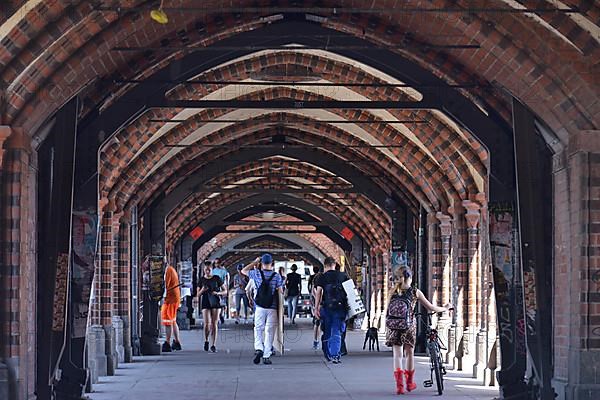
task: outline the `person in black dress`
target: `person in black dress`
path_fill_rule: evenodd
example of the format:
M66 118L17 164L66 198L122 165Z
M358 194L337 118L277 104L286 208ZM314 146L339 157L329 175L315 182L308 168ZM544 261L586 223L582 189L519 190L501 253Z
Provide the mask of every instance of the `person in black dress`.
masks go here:
M219 296L225 295L227 292L225 285L221 278L212 274L212 266L209 264L205 264L203 272L205 273L198 283L200 288L199 295L200 297L199 301L202 311L204 326L204 335L205 339L204 348L205 352L209 350L209 341L211 342L210 349L211 352L216 352L215 345L218 331L217 326L221 309L221 305Z

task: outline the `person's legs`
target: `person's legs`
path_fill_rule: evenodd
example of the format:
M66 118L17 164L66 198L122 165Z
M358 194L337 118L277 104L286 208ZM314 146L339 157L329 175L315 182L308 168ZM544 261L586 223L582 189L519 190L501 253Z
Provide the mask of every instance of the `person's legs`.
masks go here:
M287 309L288 319L291 320L292 320L292 306L293 296L288 296L286 300L287 300Z
M254 346L255 350L265 352L264 345L265 328L267 317L267 312L269 311L261 307L257 306L255 311L254 320L254 331L255 341Z
M404 355L405 359L406 367L404 372L406 376L406 382L407 390L410 391L414 390L417 386L414 380L414 371L415 373L414 364L414 348L409 345L404 345Z
M242 301L244 305L244 319L248 319L248 315L249 303L247 295L244 293L241 298ZM239 311L238 314L239 316Z
M338 361L340 357L342 332L344 322L345 312L332 312L329 322L328 350L329 354L334 360L334 361Z
M171 339L172 333L173 328L172 325L165 325L166 335L166 341L167 343L171 343Z
M299 296L293 296L292 299L292 310L291 319L293 323L295 323L295 319L297 312L297 308Z
M331 314L323 308L321 310L321 321L320 325L322 333L321 338L322 349L324 354L325 358L329 360L331 359L331 355L329 351L329 341L331 333Z
M211 346L215 346L216 341L218 332L218 328L217 326L219 318L220 309L211 309L210 312L210 319L211 317L210 324L210 325Z
M240 316L241 306L243 294L239 293L236 293L235 296L236 317L236 321L239 322Z
M180 334L177 322L175 321L172 326L174 339L176 343L181 343L180 336Z
M277 309L268 309L266 315L266 329L264 343L264 352L263 357L268 358L271 356L273 347L274 336L276 328L277 322Z
M404 386L403 379L404 371L402 370L403 358L403 350L402 346L396 345L392 346L393 352L393 360L394 376L396 384L396 390L397 394L404 394Z
M210 333L211 321L211 316L210 309L202 309L203 323L204 340L205 344L204 347L205 351L208 351L208 346Z

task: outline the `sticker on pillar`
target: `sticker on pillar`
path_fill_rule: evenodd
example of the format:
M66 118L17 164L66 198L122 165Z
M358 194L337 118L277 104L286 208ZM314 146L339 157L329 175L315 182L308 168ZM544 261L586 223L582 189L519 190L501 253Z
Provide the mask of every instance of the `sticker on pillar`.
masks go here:
M344 227L341 231L342 236L347 240L349 241L354 237L354 233L347 227Z
M195 240L196 240L204 233L203 229L199 226L195 227L190 233L190 236Z

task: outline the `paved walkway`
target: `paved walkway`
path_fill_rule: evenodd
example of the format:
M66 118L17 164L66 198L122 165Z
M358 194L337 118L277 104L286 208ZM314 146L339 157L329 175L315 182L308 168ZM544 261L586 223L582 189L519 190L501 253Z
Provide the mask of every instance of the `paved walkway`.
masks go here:
M347 343L350 354L344 358L341 366L324 362L321 352L311 350L312 332L308 324L298 328L286 328L286 355L272 358L273 365L254 365L251 360L253 355L252 332L250 325L243 327L227 322L225 329L221 330L217 345L218 353L205 353L202 349L203 342L201 330L182 332L183 351L156 356L136 357L134 363L122 364L115 376L102 378L90 396L91 400L142 400L249 399L253 400L270 399L328 399L389 399L396 398L391 368L391 352L380 342L381 352L370 352L361 350L364 334L360 332L348 332ZM447 371L443 398L460 399L492 399L498 395L498 389L483 386L459 372ZM434 388L424 388L421 383L428 377L428 365L426 357L417 357L416 380L419 388L407 395L412 399L424 399L438 395Z

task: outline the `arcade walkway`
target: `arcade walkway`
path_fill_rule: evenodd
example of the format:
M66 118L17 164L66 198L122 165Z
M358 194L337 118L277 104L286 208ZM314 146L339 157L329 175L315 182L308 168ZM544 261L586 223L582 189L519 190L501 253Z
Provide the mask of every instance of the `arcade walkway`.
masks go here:
M252 331L250 325L240 328L231 323L221 333L216 354L202 352L202 333L198 330L183 332L185 351L157 356L138 357L132 364L123 364L114 376L101 378L100 383L94 386L95 392L89 395L92 400L122 400L237 399L356 399L383 399L396 397L390 370L391 354L381 342L381 353L362 351L363 332L348 332L347 342L350 353L339 366L325 363L319 353L310 349L312 333L307 325L298 330L287 330L287 354L283 357L275 357L271 366L252 365ZM459 372L449 371L445 381L446 389L443 396L449 399L492 399L499 394L496 388L482 387L474 380ZM425 357L417 357L417 376L419 388L407 395L412 399L428 399L437 395L433 388L422 388L422 382L425 378L427 365ZM260 392L267 386L271 392L265 395Z

